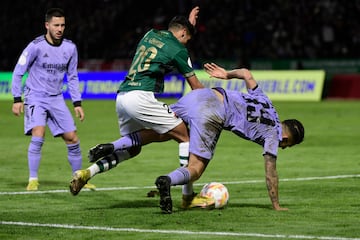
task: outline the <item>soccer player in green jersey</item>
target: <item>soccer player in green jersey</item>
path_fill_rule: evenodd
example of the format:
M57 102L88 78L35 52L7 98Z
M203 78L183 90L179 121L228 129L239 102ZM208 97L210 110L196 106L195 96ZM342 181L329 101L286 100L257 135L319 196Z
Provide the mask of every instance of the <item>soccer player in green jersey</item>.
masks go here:
M167 30L157 30L153 29L147 32L138 44L137 49L127 76L120 86L116 100L116 109L120 131L121 138L109 143L99 144L89 150L89 158L90 162L94 162L105 156L114 157L114 161L119 161L119 159L127 159L138 154L141 150L141 146L154 141L153 131L162 136L158 141L163 141L166 139L175 139L179 144L179 160L186 164L189 156L189 137L187 128L182 119L176 117L167 104L159 101L155 98L154 94L163 92L164 86L164 75L172 70L177 69L186 79L192 89L203 88L194 72L186 45L188 41L192 38L195 32L195 27L199 11L199 7L194 7L190 13L189 18L182 16L176 16L170 22ZM89 171L85 170L76 171L70 184L70 190L73 195L76 195L84 185L99 169L93 169ZM151 129L148 137L145 133L140 136L139 132L145 129ZM109 155L119 149L126 149L116 154ZM118 156L119 153L129 155L126 157ZM112 168L111 164L102 167L107 168Z

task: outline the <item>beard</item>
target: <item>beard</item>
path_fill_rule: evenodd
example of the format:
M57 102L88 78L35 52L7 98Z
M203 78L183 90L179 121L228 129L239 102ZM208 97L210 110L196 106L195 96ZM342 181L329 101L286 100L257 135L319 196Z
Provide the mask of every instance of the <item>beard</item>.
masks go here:
M54 45L60 45L63 39L63 36L62 33L60 37L55 34L54 34L50 32L49 31L49 36L51 40Z

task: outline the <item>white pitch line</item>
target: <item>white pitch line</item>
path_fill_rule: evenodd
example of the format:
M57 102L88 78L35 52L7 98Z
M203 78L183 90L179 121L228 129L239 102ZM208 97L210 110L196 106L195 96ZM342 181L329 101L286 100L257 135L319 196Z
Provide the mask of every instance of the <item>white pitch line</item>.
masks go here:
M47 224L24 222L0 221L0 225L22 226L31 227L61 228L66 229L94 230L106 231L127 232L149 233L170 234L204 235L215 236L223 236L246 237L271 238L282 239L309 239L332 240L360 240L360 238L350 238L340 237L322 236L300 235L269 234L253 233L229 232L211 232L199 231L201 232L193 231L168 230L150 229L124 228L107 227L93 226L85 226L62 224Z
M354 174L352 175L344 175L330 176L314 177L292 178L282 179L278 180L282 182L301 181L324 180L334 179L355 178L359 178L360 174ZM48 190L44 191L34 191L12 192L0 192L0 195L17 195L34 194L57 193L69 193L69 190ZM147 186L137 187L133 186L135 187L118 187L100 188L96 188L96 191L112 191L127 190L150 189L155 189L155 186ZM243 180L245 181L241 181L221 182L224 184L228 184L230 185L241 184L262 183L266 180ZM195 186L202 186L206 183L196 183ZM91 191L88 189L82 189L82 191ZM179 186L174 186L177 187Z
M323 180L334 179L355 178L359 178L360 176L360 174L354 174L352 175L345 175L329 176L315 177L311 177L295 178L279 179L280 182L302 181ZM240 181L224 182L221 183L225 184L236 184L255 183L261 183L265 181L266 180L249 180L245 181Z

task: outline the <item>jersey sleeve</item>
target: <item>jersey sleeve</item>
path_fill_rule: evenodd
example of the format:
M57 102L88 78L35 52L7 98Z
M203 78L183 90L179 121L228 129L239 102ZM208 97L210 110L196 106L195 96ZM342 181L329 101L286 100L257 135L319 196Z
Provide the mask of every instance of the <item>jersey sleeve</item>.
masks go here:
M35 60L37 55L37 50L34 43L32 42L28 44L28 45L23 51L20 56L14 69L12 76L12 85L11 89L13 97L16 98L21 97L22 93L22 78L32 64Z
M186 49L183 49L177 53L174 59L175 63L175 65L178 70L183 76L187 78L192 76L195 75L190 58Z
M261 86L258 86L254 89L248 89L248 93L251 95L258 96L263 96L267 97L264 93L260 87Z
M69 61L69 63L67 71L67 77L70 95L72 100L72 102L77 102L82 100L81 97L81 95L79 87L79 81L77 68L78 66L78 54L76 46L74 44L74 46L71 57Z
M264 143L263 150L263 155L268 154L273 155L271 156L277 157L278 153L278 149L279 143L278 137L276 133L273 133L272 136L267 137Z

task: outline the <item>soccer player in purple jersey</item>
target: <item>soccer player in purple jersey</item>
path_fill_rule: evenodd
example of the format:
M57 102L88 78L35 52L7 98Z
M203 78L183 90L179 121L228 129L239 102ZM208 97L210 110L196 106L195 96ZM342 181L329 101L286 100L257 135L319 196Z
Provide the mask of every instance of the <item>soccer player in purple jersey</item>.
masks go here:
M172 213L172 203L170 191L170 186L189 184L199 179L213 156L216 145L222 129L231 131L240 137L254 142L262 146L265 165L266 184L273 209L278 210L289 210L280 206L278 194L278 176L276 168L276 161L279 147L286 148L302 142L304 137L304 127L297 119L290 119L280 122L278 115L271 101L263 92L257 84L250 71L244 68L227 71L213 63L203 65L205 69L212 77L223 79L239 78L245 81L249 93L244 93L237 91L225 90L221 88L205 89L195 89L183 97L176 103L171 105L171 109L188 124L190 131L189 163L187 167L181 167L164 176L157 177L155 183L160 193L160 208L165 213ZM214 202L206 199L202 203L200 198L197 199L189 192L183 196L183 207L188 207L193 204L206 207L206 204Z
M41 155L41 150L44 143L45 135L45 127L48 126L53 136L57 137L61 136L67 146L68 154L68 160L71 166L73 172L81 168L82 164L82 158L79 139L77 134L74 120L64 100L62 93L63 82L65 74L67 75L68 85L76 117L83 121L85 116L81 103L82 99L79 89L79 82L77 69L78 59L78 55L76 45L71 41L63 38L65 26L65 15L63 10L58 8L50 8L45 15L45 22L46 34L38 37L27 45L20 56L13 72L12 85L12 93L14 100L12 111L16 116L20 116L24 110L24 129L25 135L31 135L31 140L28 149L29 182L26 189L30 191L34 191L38 190L38 170L40 165ZM22 78L27 71L28 75L24 88L22 88ZM22 95L24 92L24 102L22 102Z

